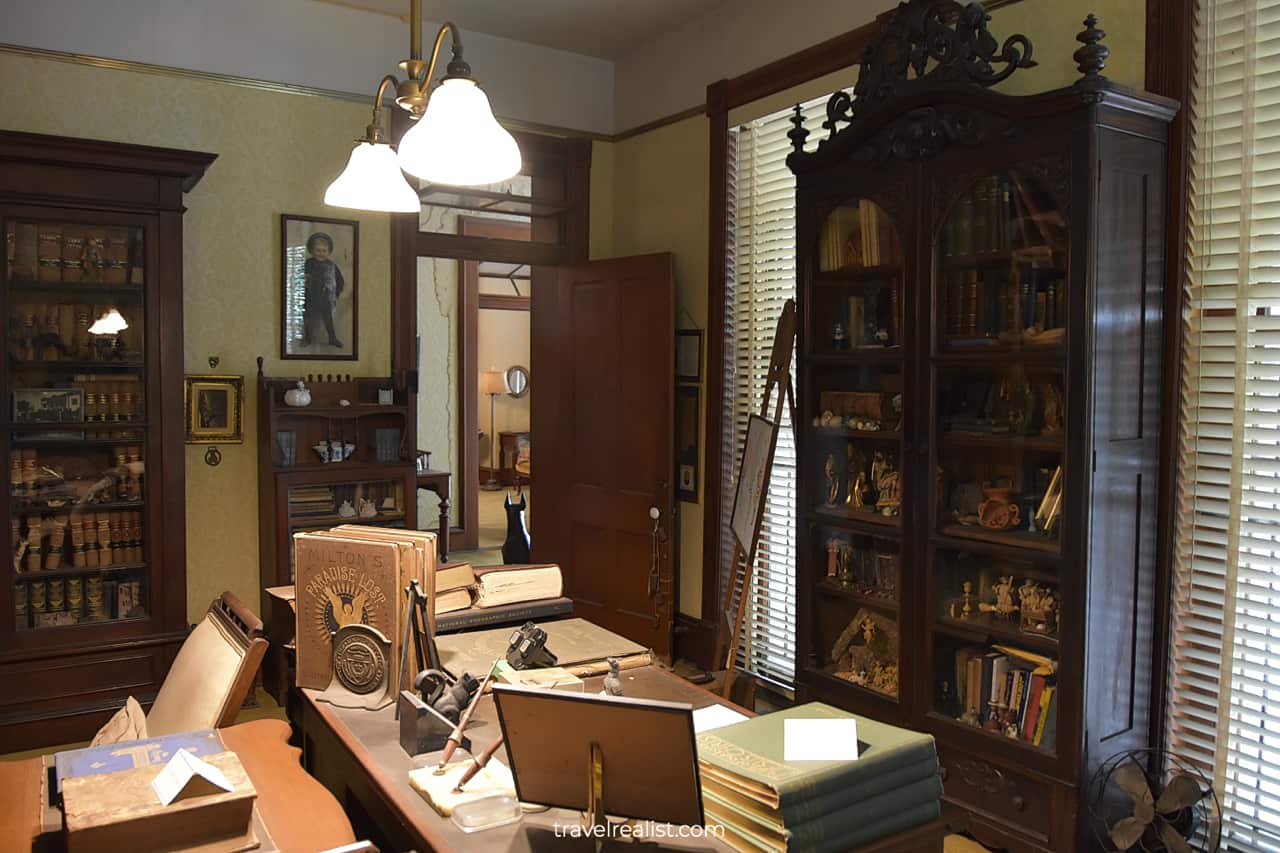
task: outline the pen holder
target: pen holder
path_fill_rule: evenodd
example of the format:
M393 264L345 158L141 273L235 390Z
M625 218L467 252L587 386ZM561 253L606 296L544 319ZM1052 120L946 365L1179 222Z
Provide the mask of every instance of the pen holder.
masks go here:
M420 697L409 691L402 690L399 695L400 746L411 756L442 750L454 728L454 724L423 702ZM464 734L459 745L461 749L471 752L471 741Z

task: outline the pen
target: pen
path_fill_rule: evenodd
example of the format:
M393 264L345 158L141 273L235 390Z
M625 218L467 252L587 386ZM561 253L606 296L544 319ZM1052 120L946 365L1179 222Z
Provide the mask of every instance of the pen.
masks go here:
M461 742L464 730L473 714L496 667L502 658L498 657L482 681L470 703L461 716L458 723L449 736L443 750L441 759L435 770L433 775L443 775L446 765Z
M487 748L479 755L474 757L472 761L454 788L454 792L460 792L465 784L471 780L489 761L496 752L503 744L505 739L505 735L500 735L496 741Z

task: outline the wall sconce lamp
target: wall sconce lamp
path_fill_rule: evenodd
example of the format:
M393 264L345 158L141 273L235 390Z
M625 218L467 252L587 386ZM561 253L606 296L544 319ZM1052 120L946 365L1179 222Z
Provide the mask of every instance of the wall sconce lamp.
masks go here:
M411 0L410 58L398 63L407 78L402 81L391 75L384 76L374 98L372 118L363 138L357 139L346 168L327 188L324 201L327 205L365 210L418 213L421 204L417 193L406 181L401 171L433 183L467 186L490 184L510 178L521 170L521 155L513 136L495 120L487 97L472 78L470 66L463 59L461 38L456 25L446 21L437 32L429 63L421 59L421 0ZM395 150L382 131L382 99L391 85L397 90L396 103L416 119ZM451 36L452 56L443 79L432 89L437 62L446 34Z

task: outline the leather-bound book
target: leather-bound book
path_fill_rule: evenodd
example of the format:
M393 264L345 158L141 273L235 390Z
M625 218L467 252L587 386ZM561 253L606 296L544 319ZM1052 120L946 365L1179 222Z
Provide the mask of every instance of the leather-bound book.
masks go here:
M392 660L388 662L390 677L394 678L403 641L400 630L403 597L399 594L400 550L396 543L353 538L340 538L308 533L294 534L296 578L296 631L297 687L323 689L330 685L332 673L331 635L346 624L363 623L380 630L391 643Z
M82 262L84 253L86 230L84 226L67 224L63 229L62 256L62 280L69 282L78 282L82 280L83 274Z
M478 567L474 571L477 583L476 607L488 607L558 597L563 593L563 582L560 567L553 564L537 565L511 565Z
M37 259L38 267L37 278L41 281L62 281L63 240L62 225L53 223L40 223L37 227Z
M38 247L37 230L35 223L18 222L13 225L15 236L13 257L9 271L10 278L20 280L35 280L38 260Z
M102 282L109 284L123 284L127 281L130 255L130 246L131 238L128 228L108 228L105 233L104 257L105 265L103 271Z

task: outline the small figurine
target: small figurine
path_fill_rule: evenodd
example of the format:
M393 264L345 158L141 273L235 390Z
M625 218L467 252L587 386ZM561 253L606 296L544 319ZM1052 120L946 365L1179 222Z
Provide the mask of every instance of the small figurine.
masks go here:
M833 327L832 338L832 349L836 351L844 351L850 349L850 343L848 334L844 326L841 322L837 321Z
M1041 391L1043 400L1042 433L1049 434L1059 432L1062 428L1062 417L1063 403L1062 394L1056 384L1051 382L1044 385Z
M338 516L345 518L351 518L356 517L357 513L356 509L349 500L344 500L338 510Z
M835 469L835 460L833 454L828 453L824 464L825 484L825 506L832 509L836 506L839 493L839 479L836 474Z
M1003 576L991 587L996 599L995 604L982 603L978 606L981 612L992 613L1002 618L1009 618L1020 609L1013 602L1013 576Z
M607 661L609 669L603 680L603 694L611 696L623 696L623 688L620 676L620 661L615 657L608 657Z
M361 498L359 508L359 516L363 518L375 518L378 514L378 509L376 503L372 500L365 498Z
M876 483L877 493L876 508L885 516L894 516L898 514L901 502L900 491L900 474L894 470L884 474Z
M830 539L827 543L826 548L828 557L827 562L827 578L835 578L837 575L837 568L838 556L841 549L838 540L834 539Z

